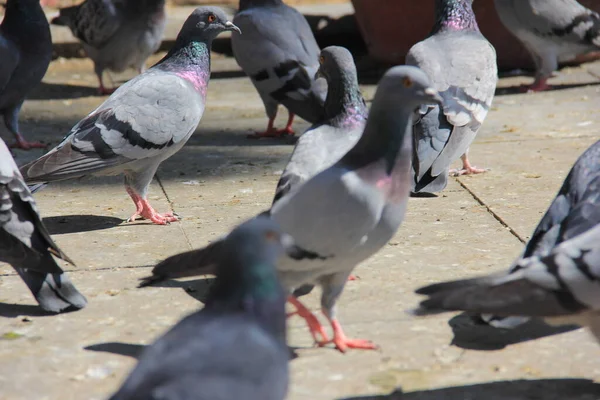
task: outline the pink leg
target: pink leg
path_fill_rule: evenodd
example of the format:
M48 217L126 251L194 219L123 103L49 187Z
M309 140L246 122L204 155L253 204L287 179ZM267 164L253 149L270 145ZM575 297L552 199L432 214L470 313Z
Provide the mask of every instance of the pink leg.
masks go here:
M459 169L454 169L450 170L450 176L458 176L476 174L480 174L489 171L489 169L481 169L471 165L468 159L468 154L466 153L460 157L463 163L462 169L458 170Z
M28 142L21 134L17 133L15 133L16 141L8 146L11 148L18 148L24 150L29 150L33 148L45 148L48 146L47 145L40 142Z
M285 128L280 130L276 130L279 136L288 135L293 136L295 133L292 128L293 121L295 115L291 112L288 111L289 114L287 123Z
M116 89L117 88L112 88L110 89L105 87L103 82L103 78L101 73L99 73L98 75L97 73L99 83L98 92L99 95L109 95L113 93Z
M292 125L294 117L294 114L290 112L287 124L284 129L278 130L274 127L274 118L269 119L267 129L263 132L257 132L253 134L246 136L251 139L268 138L280 138L286 135L294 135L294 131L292 129Z
M339 322L336 318L329 319L332 326L334 334L333 342L335 346L340 352L345 353L348 348L355 349L359 349L372 350L379 349L377 345L370 341L365 339L351 339L346 336Z
M136 207L136 211L126 222L132 222L139 218L142 219L150 219L153 223L161 225L165 225L171 222L174 222L180 219L171 212L160 214L156 212L146 199L143 198L136 193L130 188L126 188L127 192L132 199Z
M293 315L297 315L305 319L308 325L311 334L313 338L317 344L322 345L329 342L328 336L323 327L314 314L309 310L295 297L290 295L287 300L295 307L297 311L287 316L289 317ZM320 335L321 339L318 339Z
M548 85L547 82L548 78L540 78L535 80L533 84L529 85L525 85L521 86L520 91L525 93L530 92L539 92L552 89L552 86Z

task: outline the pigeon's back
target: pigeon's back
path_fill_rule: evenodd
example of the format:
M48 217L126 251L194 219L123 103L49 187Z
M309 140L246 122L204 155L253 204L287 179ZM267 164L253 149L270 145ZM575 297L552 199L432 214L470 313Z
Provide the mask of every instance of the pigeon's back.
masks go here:
M225 315L216 311L201 311L186 318L142 354L139 363L122 387L111 399L116 400L143 399L180 399L217 400L238 399L261 400L283 400L287 391L287 366L289 355L286 345L269 334L250 316L239 313Z

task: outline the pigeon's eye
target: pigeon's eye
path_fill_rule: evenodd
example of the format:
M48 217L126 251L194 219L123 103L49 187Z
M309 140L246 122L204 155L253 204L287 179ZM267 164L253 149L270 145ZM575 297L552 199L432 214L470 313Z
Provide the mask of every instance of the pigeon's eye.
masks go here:
M323 64L325 59L323 58L325 57L321 56L319 58L319 63L322 64Z
M413 85L413 81L410 78L406 77L402 79L402 84L405 88L409 88Z
M216 20L216 16L213 14L209 14L208 17L208 22L211 23L215 21Z
M265 234L265 239L272 242L277 241L279 240L279 236L276 232L272 231L267 231Z

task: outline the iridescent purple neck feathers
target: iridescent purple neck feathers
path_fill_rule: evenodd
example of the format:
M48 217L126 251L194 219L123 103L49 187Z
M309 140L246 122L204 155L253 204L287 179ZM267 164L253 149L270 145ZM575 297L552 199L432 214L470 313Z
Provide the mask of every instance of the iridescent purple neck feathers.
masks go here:
M194 86L195 90L205 97L209 80L211 63L209 46L205 43L201 42L191 42L184 46L172 49L155 67L161 70L173 73L189 82Z
M442 31L472 31L479 32L479 30L474 13L472 9L472 0L436 0L435 6L436 22L433 29L432 34Z

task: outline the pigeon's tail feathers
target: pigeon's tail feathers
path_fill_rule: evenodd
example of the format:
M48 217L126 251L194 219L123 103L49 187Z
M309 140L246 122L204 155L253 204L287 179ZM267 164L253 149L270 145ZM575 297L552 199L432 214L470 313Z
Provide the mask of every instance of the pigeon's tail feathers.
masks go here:
M34 184L29 186L29 189L32 194L35 193L40 190L47 186L47 182L42 182L44 183L40 183Z
M479 316L479 317L482 322L486 324L496 328L507 329L513 329L524 324L531 319L528 317L506 317L489 314L483 314Z
M25 282L42 309L49 312L56 313L84 308L87 303L86 298L78 291L70 280L65 272L55 273L50 273L38 271L31 269L15 268L18 273ZM55 263L51 256L47 255L42 262L50 262Z
M141 279L141 282L138 287L144 287L167 280L177 278L181 278L212 274L216 274L217 266L221 262L223 243L222 239L212 243L204 248L190 251L172 256L161 262L153 268L152 275Z
M415 179L412 183L411 193L434 193L442 191L447 185L448 177L448 171L444 171L444 173L437 175L433 175L431 167L421 178L422 179L417 180L417 174L413 174Z

